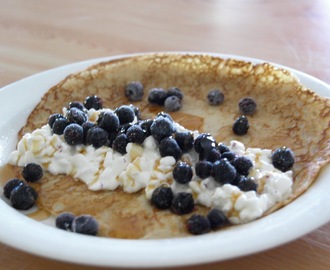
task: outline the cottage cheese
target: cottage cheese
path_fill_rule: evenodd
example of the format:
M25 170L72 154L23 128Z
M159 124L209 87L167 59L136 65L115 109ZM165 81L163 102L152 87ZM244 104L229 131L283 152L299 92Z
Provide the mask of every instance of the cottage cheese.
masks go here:
M202 180L194 174L192 181L184 185L176 183L173 179L172 172L176 163L175 159L171 156L161 157L159 153L157 144L152 136L147 137L141 146L130 142L127 146L127 154L123 155L105 146L96 149L92 146L70 146L64 141L63 136L53 134L48 124L30 133L25 134L19 142L16 150L12 152L9 158L9 163L21 166L31 162L37 163L54 175L63 174L70 175L84 182L90 190L114 190L121 186L125 192L132 193L145 189L146 198L150 199L154 189L164 182L170 185L175 193L183 191L192 193L197 203L209 207L216 207L222 209L232 223L236 224L248 222L257 218L276 203L287 198L291 192L292 182L292 171L282 172L273 167L271 160L271 150L255 148L246 148L240 141L231 141L229 147L236 155L249 157L254 165L249 175L255 178L259 187L257 192L253 191L244 192L234 185L228 184L222 185L218 183L211 177ZM199 160L197 155L193 150L184 155L183 159L189 159L193 166ZM96 120L99 111L92 110L88 111L89 120ZM186 130L182 126L176 124L178 130ZM198 132L194 131L194 136L198 137Z

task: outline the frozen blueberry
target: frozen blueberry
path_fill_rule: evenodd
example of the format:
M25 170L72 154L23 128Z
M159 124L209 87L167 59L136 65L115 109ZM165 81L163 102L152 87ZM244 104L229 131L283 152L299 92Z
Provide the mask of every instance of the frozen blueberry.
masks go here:
M174 195L172 190L171 187L163 185L162 185L158 187L153 191L151 199L151 203L160 209L169 209L171 206Z
M146 137L146 132L141 128L142 127L138 125L134 125L130 127L127 130L126 134L129 142L137 143L138 144L142 144Z
M199 158L200 160L204 160L209 161L213 163L216 161L221 159L221 155L217 147L213 147L213 148L206 149L200 152Z
M16 186L11 192L10 197L10 199L11 203L14 208L20 210L27 210L34 206L37 196L37 192L31 187L25 184L24 184Z
M68 120L64 117L63 118L59 118L54 121L53 128L53 133L58 135L62 135L64 131L65 128L70 124Z
M255 181L253 177L249 177L249 178L243 176L237 185L241 190L245 192L250 191L257 191L258 185Z
M120 125L118 116L114 113L109 111L104 111L100 113L96 122L97 125L102 128L109 133L118 130L119 126Z
M164 103L167 97L167 92L162 88L154 88L150 90L149 89L148 98L149 103L156 105L164 105Z
M291 169L294 164L295 160L295 157L293 152L290 148L284 147L276 149L274 152L273 152L271 157L273 166L283 172L285 172Z
M144 92L144 88L141 82L137 81L135 81L128 83L125 87L125 96L131 101L138 101L142 100Z
M84 107L89 110L90 109L100 110L103 107L101 98L97 97L99 96L93 95L95 96L89 96L85 99L84 103Z
M9 199L10 199L10 196L13 189L20 185L24 185L25 183L25 182L16 178L12 179L11 179L5 184L3 188L5 197Z
M220 209L214 208L212 209L211 209L207 215L207 217L210 223L212 231L217 229L225 226L228 224L228 220L226 216Z
M112 148L116 151L122 154L126 154L126 147L129 142L127 137L126 134L119 134L115 139L112 144Z
M55 222L55 226L60 229L68 231L72 231L72 224L75 217L75 216L73 213L69 212L63 212L56 217Z
M194 206L195 206L193 197L191 193L184 192L180 192L176 194L173 199L171 209L174 213L181 215L190 213L194 208Z
M25 165L22 170L22 175L24 179L28 182L35 182L39 180L43 177L43 171L42 167L38 164L34 163L29 163Z
M204 179L210 176L212 171L213 163L205 160L201 160L203 161L198 161L195 166L195 169L196 175L202 179Z
M82 124L83 132L83 143L86 144L87 144L87 134L90 129L96 125L93 122L87 121L86 122Z
M77 101L74 101L69 103L69 108L77 108L82 111L84 111L85 107L84 106L81 102Z
M174 122L171 116L167 113L163 111L162 111L158 113L156 117L157 118L161 118L161 117L165 118L169 120L173 123Z
M87 115L81 110L75 107L71 108L72 109L67 110L66 115L67 120L71 123L76 123L80 125L87 121Z
M164 103L164 107L166 111L171 112L177 111L181 109L182 105L182 103L180 99L176 96L171 96L167 97Z
M220 152L222 154L226 152L229 152L230 150L228 146L221 142L218 144L219 153Z
M193 134L190 132L178 132L174 133L174 138L177 142L179 146L183 152L187 152L191 150L193 148L194 142Z
M254 114L256 110L257 106L257 105L254 99L250 97L246 97L242 99L241 99L238 104L240 113L242 114L249 115Z
M211 226L210 222L208 218L202 215L198 214L194 214L188 219L187 224L187 228L190 233L194 235L199 235L207 233L211 231Z
M78 233L87 235L91 235L93 236L97 235L99 226L98 223L95 218L90 215L85 215L87 214L83 215L82 215L75 217L72 223L72 231Z
M224 101L224 96L223 92L218 89L213 89L208 92L207 98L210 105L218 105L223 103Z
M86 143L91 145L96 148L107 145L108 139L108 133L103 129L99 127L95 126L92 126L88 131L86 137Z
M248 175L250 171L253 166L253 165L252 161L248 158L244 156L239 156L241 157L237 157L233 160L233 164L236 169L237 173L241 174L242 175L246 176Z
M162 140L161 141L159 144L159 149L160 155L163 157L168 156L172 156L177 160L181 158L182 152L179 146L176 141L172 138L171 137L167 137Z
M121 125L132 122L134 120L135 116L135 115L134 111L132 107L128 105L123 105L119 107L114 111L117 115L119 119L119 121Z
M235 121L233 125L233 132L237 135L245 135L248 131L249 127L249 123L247 117L243 115L239 117L238 117Z
M84 143L83 142L84 136L83 132L83 128L79 124L73 123L71 124L69 124L64 130L64 138L67 144L68 144L72 146L76 145Z
M48 122L49 125L52 129L54 124L54 123L57 119L64 118L65 118L63 114L55 113L57 114L53 114L49 117Z
M157 117L153 122L150 127L150 130L151 134L158 142L165 138L170 136L174 133L175 129L175 128L173 124L168 118L162 117Z
M173 173L173 177L176 182L182 184L186 184L191 181L193 175L193 171L191 166L185 162L178 162L174 168Z
M221 184L231 183L235 180L236 174L236 170L234 166L226 159L222 159L218 161L216 161L213 165L213 166L211 174L214 178L215 181Z
M176 96L178 99L182 101L184 96L182 91L177 87L170 87L167 92L167 96L169 97L170 96Z

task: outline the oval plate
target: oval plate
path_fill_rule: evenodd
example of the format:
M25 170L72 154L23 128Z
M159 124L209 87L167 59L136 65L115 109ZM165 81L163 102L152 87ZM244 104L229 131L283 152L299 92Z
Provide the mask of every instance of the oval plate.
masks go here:
M326 181L330 174L330 166L327 166L322 172L315 183L302 195L290 204L268 216L250 223L230 228L226 230L199 236L174 239L146 240L126 240L87 236L66 232L34 220L9 206L4 200L0 200L0 214L1 220L0 241L11 246L24 251L53 259L89 265L131 267L160 267L189 265L217 261L254 253L278 246L300 237L314 230L330 221L330 194L330 181ZM29 114L47 90L70 74L84 69L94 64L104 61L133 56L132 54L120 56L94 59L68 65L40 73L4 87L0 91L0 106L1 114L6 116L0 120L0 165L4 164L8 155L16 147L16 135L25 122ZM330 97L330 86L317 79L306 74L286 67L274 64L280 67L286 68L298 76L302 84L312 89L320 95ZM232 55L211 54L223 58L233 58L258 63L265 61Z

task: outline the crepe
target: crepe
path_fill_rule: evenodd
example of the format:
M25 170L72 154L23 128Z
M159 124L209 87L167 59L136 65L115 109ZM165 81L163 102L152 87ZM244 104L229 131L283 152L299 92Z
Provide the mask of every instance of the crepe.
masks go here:
M329 145L330 99L323 98L301 85L296 76L286 70L275 67L267 63L258 64L232 59L223 59L209 55L173 54L150 54L118 59L100 63L80 72L70 75L47 92L28 118L26 124L19 133L19 138L47 123L49 115L62 110L71 101L83 101L86 96L97 95L103 100L104 107L116 108L121 105L130 103L124 95L124 86L133 81L140 81L144 86L145 92L154 87L168 88L174 86L179 87L185 94L181 111L171 113L172 118L188 129L209 132L220 142L228 143L232 140L238 140L250 147L274 149L284 146L291 147L297 159L293 169L294 184L292 193L287 200L278 203L265 214L268 214L288 204L308 189L316 179L321 170L329 161L330 143ZM159 238L184 236L188 234L184 224L188 217L175 215L168 211L155 210L147 200L143 192L127 194L120 190L112 191L89 191L84 184L67 176L53 176L46 173L44 179L35 186L39 193L38 206L55 215L67 210L79 214L87 213L95 216L101 224L100 235L123 238ZM233 122L239 116L238 101L245 97L252 97L258 106L255 114L249 116L250 128L248 134L241 136L234 135L232 131ZM146 92L143 100L132 104L140 108L143 118L153 117L164 108L148 104ZM225 95L225 102L219 106L209 106L206 97L208 92L213 88L221 89ZM205 207L199 207L193 212L205 214L207 210Z

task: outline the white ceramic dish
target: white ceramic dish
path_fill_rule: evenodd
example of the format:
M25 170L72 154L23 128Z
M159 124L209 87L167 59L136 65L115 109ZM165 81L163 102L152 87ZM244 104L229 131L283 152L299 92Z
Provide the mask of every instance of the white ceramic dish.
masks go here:
M292 203L270 215L256 221L214 233L198 236L176 239L150 240L125 240L86 236L63 231L29 218L12 208L0 198L0 218L1 222L0 241L13 247L38 255L59 260L84 264L104 266L139 267L159 267L197 264L227 259L262 251L296 239L330 221L330 194L330 181L326 181L330 174L330 165L322 173L310 189ZM0 90L0 111L3 116L0 122L0 165L4 164L8 155L15 147L16 143L15 138L19 129L24 123L30 112L39 101L45 91L71 73L84 69L93 64L106 60L128 56L127 55L115 57L94 59L65 66L37 74L7 86ZM330 97L330 86L311 76L288 68L299 77L302 83L323 96ZM225 58L235 58L253 62L264 62L259 60L231 55L215 55Z

